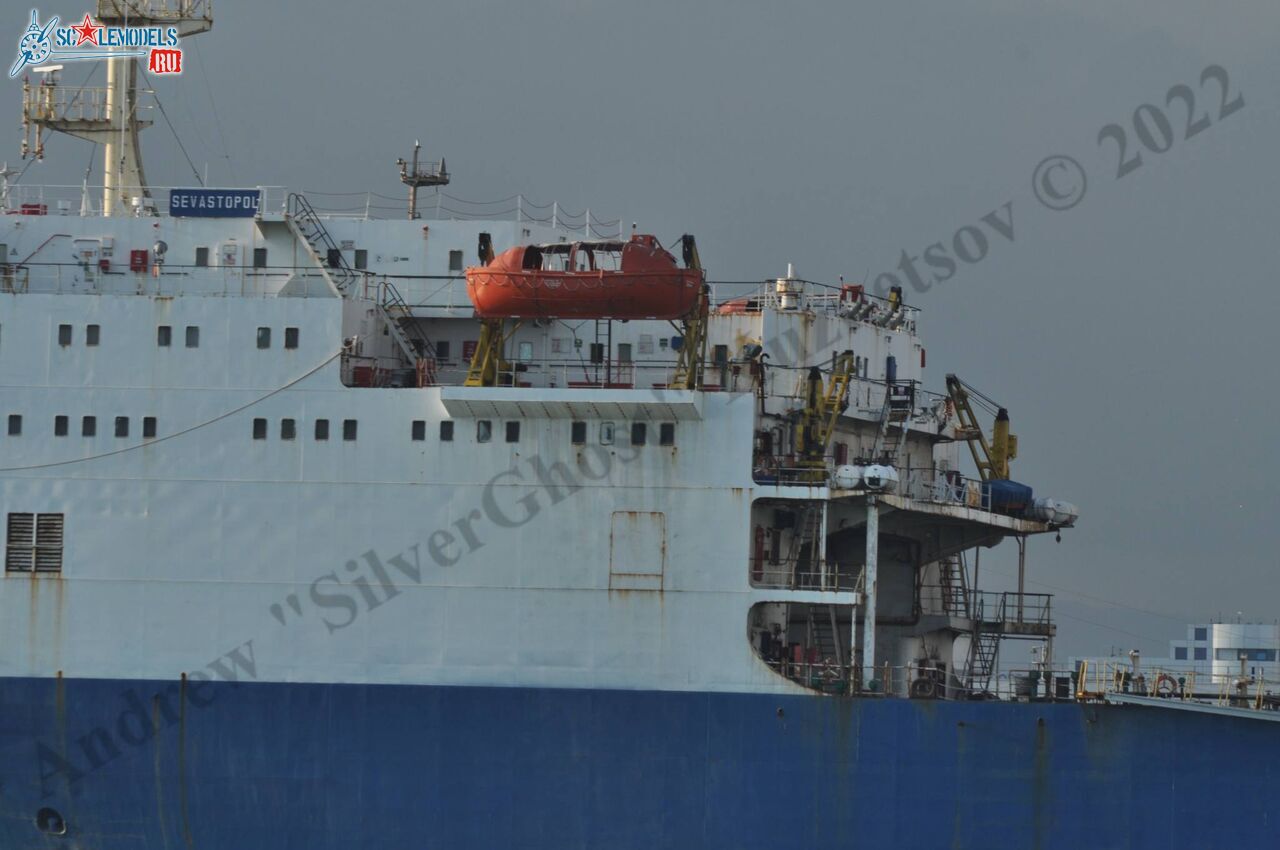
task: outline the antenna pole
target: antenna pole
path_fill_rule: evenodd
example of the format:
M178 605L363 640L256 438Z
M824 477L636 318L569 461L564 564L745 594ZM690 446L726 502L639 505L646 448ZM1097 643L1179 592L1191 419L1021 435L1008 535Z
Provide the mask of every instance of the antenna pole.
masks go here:
M413 220L420 218L417 208L417 189L422 186L444 186L451 181L443 158L438 162L420 163L420 141L415 141L411 161L407 162L403 159L397 159L395 163L399 166L401 182L409 187L408 206L408 219Z

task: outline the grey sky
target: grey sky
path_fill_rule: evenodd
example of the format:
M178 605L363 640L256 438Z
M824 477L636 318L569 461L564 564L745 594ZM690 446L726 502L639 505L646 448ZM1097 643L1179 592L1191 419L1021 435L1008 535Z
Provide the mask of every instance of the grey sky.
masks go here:
M420 137L430 156L445 155L455 176L451 193L481 201L516 193L633 222L665 239L693 231L713 279L761 279L794 264L803 277L862 281L896 268L903 249L915 255L1012 200L1014 240L992 233L986 258L907 300L922 307L933 387L951 370L1009 406L1022 446L1014 477L1083 508L1080 529L1030 545L1031 575L1062 589L1059 654L1135 645L1162 652L1184 617L1280 618L1275 522L1280 461L1272 436L1277 412L1277 153L1280 149L1280 7L1271 0L1206 3L1189 0L855 4L842 3L674 2L256 3L220 0L213 32L199 38L182 79L157 84L166 108L199 169L207 162L212 183L400 194L393 164ZM1088 174L1088 193L1077 207L1057 213L1038 205L1031 191L1032 168L1055 152L1075 157ZM58 137L23 182L79 183L90 147ZM160 120L143 141L150 182L189 185L193 177ZM1176 139L1166 154L1144 150L1133 132L1133 111L1146 102L1167 113ZM1097 142L1100 128L1121 123L1144 164L1118 181L1115 141ZM1166 104L1166 91L1186 83L1212 125L1185 141L1185 107ZM1225 68L1246 106L1218 123L1219 89L1200 72L1213 63ZM14 123L4 155L16 162L20 87L0 86L0 112ZM1013 570L1012 545L984 562L984 585ZM5 15L5 43L17 43L26 8ZM1158 613L1144 614L1106 604L1104 598ZM78 18L81 7L40 10Z

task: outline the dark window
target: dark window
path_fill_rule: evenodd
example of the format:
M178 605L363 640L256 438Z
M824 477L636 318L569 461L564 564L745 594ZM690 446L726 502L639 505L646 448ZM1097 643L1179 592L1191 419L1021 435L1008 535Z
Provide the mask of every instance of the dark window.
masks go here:
M318 441L324 441L329 439L329 421L326 419L319 419L315 421L314 432L314 439Z
M443 361L448 360L450 353L450 343L446 341L435 342L434 345L435 355L437 359Z
M604 362L604 357L605 349L603 343L590 343L589 358L590 362L598 364Z
M1194 640L1199 641L1207 641L1207 627L1196 627L1194 630Z
M60 324L58 330L58 344L65 347L71 345L72 341L72 326L69 324Z
M96 436L96 417L92 416L84 416L82 419L82 436L87 437L92 437Z
M64 514L9 513L7 519L6 552L6 572L61 572L63 561Z
M296 423L294 419L290 418L283 418L281 422L280 436L281 440L294 440L296 436Z
M505 440L509 443L514 443L519 441L520 435L520 421L509 421L505 423Z
M284 349L298 349L299 329L296 327L288 327L285 329L284 344Z
M271 342L271 329L268 327L259 327L257 330L257 349L264 349L270 348Z
M264 418L254 418L253 423L253 439L258 440L265 440L267 436L267 420Z
M646 444L646 424L642 422L636 422L631 424L631 445L642 446Z
M91 324L86 326L86 346L95 346L99 345L100 333L100 326L96 324Z
M440 422L439 437L442 442L449 442L453 440L454 430L454 422L451 420L443 420Z
M144 439L152 439L156 437L157 431L157 421L155 416L148 416L143 418L143 433L142 435Z
M1174 652L1174 656L1175 660L1187 660L1187 647L1175 647Z
M623 363L632 363L632 345L628 343L619 343L617 347L618 358L618 362Z
M158 326L157 331L157 345L160 347L170 347L172 338L172 330L171 326Z
M728 345L715 345L713 348L713 363L717 365L725 365L728 361Z
M659 443L663 446L670 446L674 445L675 437L675 423L660 423L660 434Z
M22 429L22 416L17 414L11 414L8 418L8 434L11 436L16 436L21 435Z
M1194 660L1200 661L1201 660L1207 660L1207 647L1196 647L1194 650Z
M199 326L187 326L185 330L185 344L187 348L197 348L199 345Z
M571 443L575 445L581 445L585 444L587 435L587 427L586 422L580 421L574 421L571 425Z
M615 424L612 422L603 422L600 424L599 439L601 445L613 445L615 436Z
M354 268L358 270L363 270L367 269L368 263L367 261L368 255L367 249L354 249Z
M69 418L64 415L55 416L54 436L67 436L69 427Z
M209 264L209 247L196 247L195 252L195 265L198 267L207 267Z
M343 423L343 439L346 441L353 441L357 439L357 432L358 422L354 419L346 419Z
M460 250L451 250L449 253L449 271L463 271L463 252Z
M477 442L482 443L486 443L490 441L492 433L492 425L490 420L477 420L477 430L476 434Z
M253 249L253 268L266 268L267 264L267 248L263 247L258 247Z
M426 432L425 421L421 420L413 420L411 428L411 439L414 441L424 441Z
M129 435L129 418L124 416L116 416L114 424L114 429L115 437L120 438L127 438Z

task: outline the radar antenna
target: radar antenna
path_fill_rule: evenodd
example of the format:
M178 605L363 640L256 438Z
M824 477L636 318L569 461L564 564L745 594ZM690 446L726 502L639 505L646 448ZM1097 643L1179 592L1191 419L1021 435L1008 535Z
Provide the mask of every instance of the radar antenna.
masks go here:
M409 187L408 218L412 221L421 217L417 211L417 189L422 186L441 186L449 184L450 178L443 158L437 162L419 162L420 142L415 140L411 163L402 158L395 160L400 170L400 180Z

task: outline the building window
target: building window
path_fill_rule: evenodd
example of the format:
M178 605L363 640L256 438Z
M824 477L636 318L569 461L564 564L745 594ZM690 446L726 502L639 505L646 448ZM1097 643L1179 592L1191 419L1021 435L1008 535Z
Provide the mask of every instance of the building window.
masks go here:
M270 348L271 342L271 328L267 327L258 327L256 339L258 349L266 349Z
M618 361L621 363L632 363L632 345L628 343L619 343L617 349Z
M209 247L195 247L195 265L198 267L207 267L209 264Z
M571 443L575 445L582 445L586 443L587 429L586 421L574 421L571 425Z
M71 345L72 341L72 326L69 324L60 324L58 328L58 345L65 347Z
M519 441L520 435L520 421L509 421L505 423L505 439L507 443L515 443Z
M143 418L143 431L142 435L144 439L155 439L157 432L157 421L155 416L148 416Z
M478 420L477 425L476 438L478 443L486 443L491 440L492 432L492 425L490 420Z
M439 439L443 442L449 442L453 440L454 432L454 422L451 420L441 420L439 428Z
M1194 660L1200 661L1207 660L1207 647L1194 647Z
M86 346L92 347L99 345L100 335L100 326L96 324L90 324L86 326Z
M354 249L354 268L357 270L365 270L368 266L368 254L367 249Z
M253 418L252 435L254 440L265 440L267 436L267 420L264 418Z
M157 343L158 347L170 347L172 338L172 330L171 326L158 326L157 331Z
M673 446L675 435L675 423L660 423L660 437L659 442L661 446Z
M615 431L615 424L612 422L602 422L600 426L599 441L601 445L611 445L614 443Z
M114 424L114 433L116 438L127 438L129 435L129 418L124 416L116 416Z
M411 428L411 439L414 441L425 441L426 423L422 420L413 420Z
M55 416L54 436L67 436L69 427L69 418L64 415Z
M1194 627L1194 641L1207 641L1207 627Z
M9 513L7 520L6 572L58 572L62 570L63 552L64 514Z
M631 444L637 446L642 446L646 444L647 433L646 424L642 422L636 422L631 424Z
M281 422L280 436L281 440L286 440L290 441L295 439L296 435L296 421L291 418L283 418Z
M316 419L314 427L314 439L318 441L327 441L329 438L329 421L326 419Z
M8 436L19 436L22 432L22 416L18 414L11 414L8 418Z
M357 438L358 421L354 419L346 419L343 423L343 437L344 441L355 441Z
M1175 660L1187 660L1187 647L1174 647L1174 656Z
M447 341L439 341L434 344L434 349L437 360L444 361L448 360L450 355L450 343Z
M451 250L449 253L449 271L463 271L463 252L460 250Z
M298 348L299 336L299 329L296 327L286 327L284 339L284 348L290 350Z
M257 247L253 249L253 268L266 268L267 264L267 248L263 247Z
M185 344L187 348L197 348L199 345L199 326L187 326L185 330Z
M84 416L82 419L82 436L87 437L92 437L96 436L96 417L92 416Z

